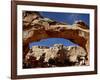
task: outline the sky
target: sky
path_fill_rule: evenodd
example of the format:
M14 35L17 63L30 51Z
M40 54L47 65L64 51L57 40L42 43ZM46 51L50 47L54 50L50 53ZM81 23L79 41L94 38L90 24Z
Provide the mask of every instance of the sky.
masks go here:
M85 14L75 13L68 13L54 12L39 12L43 17L48 18L49 18L58 22L63 22L69 24L73 24L75 21L80 20L84 21L89 27L89 14ZM33 42L29 44L29 46L30 48L35 45L44 46L48 46L49 47L54 45L55 44L62 44L65 46L77 45L69 40L61 38L47 38L49 39L45 39L38 41L40 42Z
M60 22L64 22L69 24L73 24L76 20L81 20L87 24L89 27L89 14L84 13L86 14L76 13L69 13L55 12L40 12L40 14L44 17L46 17L54 20Z
M33 42L29 44L29 47L32 48L32 46L36 45L34 46L38 45L39 46L45 46L50 47L54 45L55 44L63 44L65 46L69 46L74 45L74 46L78 44L75 44L69 40L62 38L49 38L47 39L43 39L37 42Z

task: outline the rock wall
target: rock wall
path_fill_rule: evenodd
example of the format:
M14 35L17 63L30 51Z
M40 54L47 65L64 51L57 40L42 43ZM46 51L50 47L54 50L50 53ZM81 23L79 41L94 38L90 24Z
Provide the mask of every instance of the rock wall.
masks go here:
M61 44L55 44L55 45L49 48L45 48L38 46L33 46L32 49L31 48L25 57L25 59L24 63L27 64L25 63L29 64L26 66L29 67L31 65L32 69L33 68L32 64L35 65L37 66L34 67L52 67L56 66L54 67L59 66L77 66L88 65L86 62L86 54L87 54L85 50L83 50L85 49L79 46L64 46ZM32 60L33 60L31 64L29 65L30 61L29 61L32 56L33 58L34 56L35 60L31 59ZM34 63L34 61L39 61L37 62L38 64L38 65L32 63ZM47 66L44 66L44 62L46 65ZM41 60L42 57L42 62ZM24 68L26 67L25 65Z

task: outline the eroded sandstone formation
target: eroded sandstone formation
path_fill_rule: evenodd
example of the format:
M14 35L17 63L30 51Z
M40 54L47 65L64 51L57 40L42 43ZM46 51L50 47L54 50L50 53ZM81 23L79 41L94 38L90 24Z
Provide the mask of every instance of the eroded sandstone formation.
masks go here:
M55 44L51 47L39 46L33 46L32 49L31 48L25 57L24 66L24 68L32 68L36 67L34 68L41 67L54 67L58 66L56 67L63 66L77 66L88 65L86 62L86 54L87 54L85 50L83 50L85 49L79 46L64 46L61 44Z
M71 25L65 23L59 22L54 21L48 18L45 18L41 16L38 12L31 12L25 11L27 12L23 12L23 49L24 57L23 55L24 59L29 50L29 46L28 48L30 42L38 41L42 39L49 38L61 38L68 39L73 42L77 44L85 50L87 54L86 53L88 61L86 62L89 62L89 29L85 23L81 21L77 21Z

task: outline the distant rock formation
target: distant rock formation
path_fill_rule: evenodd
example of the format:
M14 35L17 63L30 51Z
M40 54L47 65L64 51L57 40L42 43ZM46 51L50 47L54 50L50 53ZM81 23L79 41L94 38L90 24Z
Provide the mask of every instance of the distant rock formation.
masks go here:
M31 68L34 68L35 65L36 69L38 67L52 67L56 66L54 67L59 66L57 67L62 66L76 66L89 65L87 64L86 63L86 54L87 54L85 50L83 50L85 49L79 46L64 46L61 44L57 44L53 45L54 46L47 48L49 47L37 46L33 46L32 49L31 48L25 57L24 65L26 64L28 65L23 67L25 68L27 67L28 69L31 65ZM32 64L30 60L30 58L32 60Z
M22 14L24 14L23 21L23 51L24 55L23 57L24 59L27 54L29 50L29 46L28 48L30 42L38 41L42 39L49 38L61 38L68 39L73 42L77 44L85 50L87 54L86 53L87 57L87 64L89 64L89 28L87 28L87 26L84 22L80 21L76 21L73 25L65 24L67 23L57 22L48 18L45 18L41 16L38 12L29 12L31 11L27 12L27 11Z

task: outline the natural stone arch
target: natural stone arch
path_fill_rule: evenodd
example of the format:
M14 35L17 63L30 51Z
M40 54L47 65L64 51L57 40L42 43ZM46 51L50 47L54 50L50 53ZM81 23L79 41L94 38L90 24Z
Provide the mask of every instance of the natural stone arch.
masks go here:
M25 11L24 13L23 11L23 50L24 56L22 57L26 57L25 56L29 50L29 43L32 42L38 41L42 39L51 38L61 38L68 39L82 47L86 50L88 57L89 55L89 29L88 25L87 25L82 21L77 21L74 23L72 24L74 25L69 25L66 23L58 22L51 20L52 19L42 17L38 12L29 11Z
M23 40L23 50L25 54L28 52L29 48L28 47L30 42L38 41L42 39L51 38L61 38L68 39L75 43L84 48L87 52L87 54L89 50L89 46L86 45L89 45L89 34L88 30L87 30L80 28L74 28L76 29L70 28L71 29L60 28L56 27L56 29L51 29L51 28L46 30L45 28L38 29L34 30L36 29L29 29L25 31L28 31L27 37L23 38L24 42Z

